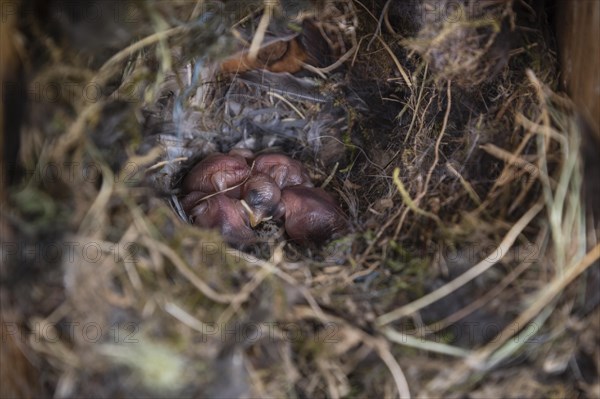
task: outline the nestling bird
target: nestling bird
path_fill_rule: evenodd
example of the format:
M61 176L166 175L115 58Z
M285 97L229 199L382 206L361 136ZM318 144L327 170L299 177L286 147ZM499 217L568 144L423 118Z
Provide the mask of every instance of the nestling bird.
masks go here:
M257 233L252 229L265 220L284 218L285 230L291 239L300 243L320 242L336 236L348 227L348 221L332 197L321 188L314 188L307 171L301 163L283 154L273 153L260 155L253 160L252 167L247 166L253 157L252 151L244 149L234 149L227 154L215 153L208 156L197 164L184 179L183 189L186 194L181 200L181 205L193 224L205 228L218 228L226 241L233 245L249 244L257 241Z
M317 243L331 238L344 231L348 226L348 222L345 216L336 204L334 200L327 192L320 188L300 186L293 186L282 189L281 196L282 206L280 210L284 216L285 220L285 229L289 237L293 240L302 243L310 242Z
M192 223L203 228L210 228L219 229L225 241L231 244L240 245L253 243L256 239L255 231L249 226L249 219L245 209L239 200L228 197L224 194L208 195L202 192L196 191L187 195L181 202Z
M229 151L228 155L233 156L240 156L247 160L247 161L252 159L254 158L254 154L250 149L242 148L233 148Z
M269 175L262 173L255 173L243 184L241 192L242 198L242 204L247 210L251 226L254 227L261 223L264 220L268 220L272 218L280 205L281 191L277 184Z
M194 166L184 179L183 184L183 190L188 193L194 191L199 191L207 193L212 193L219 192L231 187L238 185L248 177L250 173L250 169L245 158L238 153L234 152L229 154L215 153L209 155ZM227 192L227 195L239 198L239 188L233 192Z
M285 155L277 153L262 154L255 158L254 163L254 171L269 175L277 184L281 188L298 185L302 185L308 187L312 187L313 185L307 172L302 163Z
M197 191L193 191L180 198L180 203L182 208L187 215L189 215L193 208L202 202L202 199L209 194L203 192Z

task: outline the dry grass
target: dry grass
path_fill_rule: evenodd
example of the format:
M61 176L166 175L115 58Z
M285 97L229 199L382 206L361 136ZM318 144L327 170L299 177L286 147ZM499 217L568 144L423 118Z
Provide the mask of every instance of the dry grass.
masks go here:
M33 85L82 83L103 89L99 100L70 95L52 103L33 104L22 142L21 161L30 174L20 186L11 188L9 207L2 212L22 242L45 249L58 244L62 257L13 258L6 286L11 307L22 315L22 327L29 332L22 351L42 376L45 393L59 397L102 396L333 397L430 397L495 394L536 397L558 393L593 393L598 379L577 368L597 355L593 318L580 275L597 273L593 266L600 256L598 245L589 245L581 196L580 131L570 100L554 92L554 61L535 25L520 29L534 11L509 1L490 2L453 22L424 19L412 33L394 29L410 12L387 2L374 11L357 1L328 2L319 13L305 8L336 52L329 66L309 67L311 79L257 71L226 78L215 73L215 63L238 49L235 37L244 37L251 56L255 57L268 28L282 19L277 5L266 1L258 11L206 13L201 3L175 2L140 8L136 34L92 68L74 50L43 35L43 27L33 27L46 59L31 58ZM228 149L234 145L278 148L305 162L315 180L337 196L354 224L352 234L318 248L298 248L275 235L256 247L239 250L228 247L216 233L191 227L178 204L178 181L194 162L208 152ZM513 47L505 47L502 38L509 34L521 37ZM524 379L516 384L508 366L517 365ZM301 25L293 19L286 21L293 31Z

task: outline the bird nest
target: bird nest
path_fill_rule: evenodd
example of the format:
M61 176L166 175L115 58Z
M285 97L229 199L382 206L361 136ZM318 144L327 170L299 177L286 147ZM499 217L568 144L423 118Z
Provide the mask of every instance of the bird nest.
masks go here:
M2 270L3 328L14 352L3 350L1 364L14 363L13 390L28 395L124 397L390 397L463 395L540 397L591 394L598 383L597 298L580 275L597 282L598 268L588 270L598 256L581 198L580 129L573 104L557 91L555 59L545 17L523 1L453 2L423 0L403 3L379 2L371 8L360 2L192 2L186 1L110 4L107 14L128 16L92 24L81 14L58 8L47 22L28 14L33 23L20 26L29 49L22 48L28 70L29 110L23 129L20 155L21 182L12 185L3 213L8 236ZM283 153L303 163L313 183L333 196L352 224L345 235L311 245L271 239L240 249L230 247L218 231L192 226L181 206L181 182L195 164L209 154L237 148Z

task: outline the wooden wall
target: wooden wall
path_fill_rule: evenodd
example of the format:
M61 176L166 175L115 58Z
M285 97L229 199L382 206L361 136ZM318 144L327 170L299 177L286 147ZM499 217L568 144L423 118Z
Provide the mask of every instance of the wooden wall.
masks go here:
M562 72L562 81L571 96L595 130L596 138L600 140L600 0L556 0L556 25Z

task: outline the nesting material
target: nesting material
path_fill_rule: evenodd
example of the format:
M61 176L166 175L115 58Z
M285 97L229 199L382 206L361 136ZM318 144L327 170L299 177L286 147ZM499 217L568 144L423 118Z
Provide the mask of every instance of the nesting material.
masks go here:
M581 131L576 108L558 89L556 64L546 16L537 1L282 1L214 2L175 0L167 2L79 2L76 7L109 7L89 21L74 20L90 14L66 9L61 1L49 10L29 10L40 2L29 2L14 14L20 32L10 35L26 68L28 104L20 148L5 151L19 155L22 174L3 194L2 225L15 240L3 238L1 274L2 319L8 352L2 344L1 370L14 384L0 384L4 396L16 396L35 386L34 396L65 398L92 397L495 397L598 397L598 337L599 233L580 196L584 182L579 154ZM302 215L323 215L307 225L331 218L336 227L340 207L353 227L319 245L290 244L286 238L312 238ZM257 168L259 157L283 157L288 168ZM254 240L265 229L279 238L238 248L230 242ZM225 158L227 167L203 172L194 166ZM257 222L277 213L271 203L284 204L282 220ZM187 218L193 208L200 215L193 220L214 228L197 228ZM197 172L203 176L198 187L185 179Z

